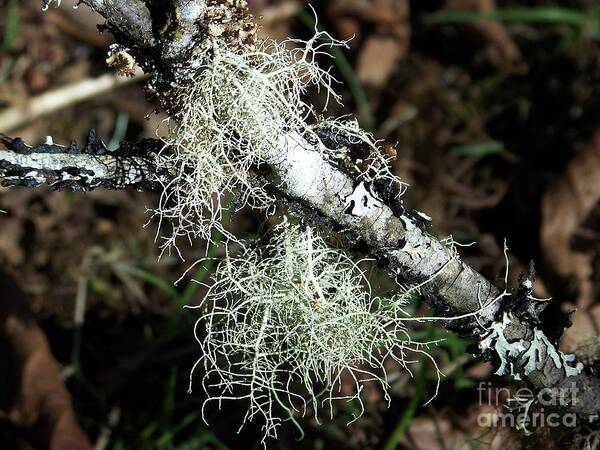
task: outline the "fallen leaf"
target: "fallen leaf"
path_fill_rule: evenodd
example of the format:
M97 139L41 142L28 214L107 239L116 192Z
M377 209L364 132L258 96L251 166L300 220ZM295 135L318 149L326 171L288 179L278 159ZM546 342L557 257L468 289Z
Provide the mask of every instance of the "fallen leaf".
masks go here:
M571 316L572 326L567 328L560 343L561 350L566 353L574 353L583 362L587 365L597 365L600 360L600 341L598 337L600 321L600 305L596 305L586 310L577 310ZM573 306L569 309L573 310Z
M494 428L490 430L479 425L478 421L483 417L491 421L499 408L487 405L475 405L467 411L465 418L453 421L446 415L417 417L411 422L406 435L401 442L405 448L413 450L441 450L445 449L462 450L469 450L473 448L478 448L482 450L518 450L522 448L520 436L516 430L506 427Z
M593 289L591 279L592 271L590 255L574 251L571 245L572 238L581 224L588 216L600 199L600 131L598 131L589 143L580 149L578 153L566 167L562 176L552 182L544 194L541 201L541 214L540 243L546 265L564 279L575 279L577 283L577 307L582 309L586 308L592 303Z
M379 89L385 85L396 63L407 54L410 42L411 31L410 14L410 7L407 0L346 0L331 2L328 11L334 22L339 33L345 40L355 36L359 38L350 42L352 46L357 46L359 39L363 38L363 33L359 21L375 24L375 33L366 38L365 42L361 43L357 66L358 77L360 81L369 86Z
M36 324L22 293L6 275L0 273L0 284L3 294L0 304L0 338L11 354L5 355L11 362L9 369L12 374L8 389L8 394L12 400L2 415L8 419L26 442L17 442L20 448L59 450L91 450L92 446L77 423L70 396L61 379L46 337L41 329Z
M368 22L394 24L407 19L409 15L409 3L405 0L337 0L330 3L328 11L332 17L338 16L351 15Z
M386 84L394 68L403 55L403 51L398 45L395 39L387 36L372 35L367 38L359 54L357 65L357 75L361 83L377 89L383 88Z
M483 450L518 450L522 448L521 437L517 431L509 427L495 427L490 429L481 425L492 419L502 406L480 405L475 404L466 411L465 416L452 419L449 413L432 416L421 416L414 419L411 423L401 443L404 448L415 450L435 450L439 449L468 450L475 448Z

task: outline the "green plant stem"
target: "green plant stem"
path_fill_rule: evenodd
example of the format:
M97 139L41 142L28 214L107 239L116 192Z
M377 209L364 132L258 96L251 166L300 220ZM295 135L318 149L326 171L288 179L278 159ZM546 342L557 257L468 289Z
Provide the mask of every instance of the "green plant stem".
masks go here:
M168 282L164 280L158 276L146 270L131 266L123 265L123 270L132 275L136 276L145 282L161 290L168 295L175 301L179 298L179 294L177 290L173 287L172 283Z
M129 122L129 115L123 112L119 112L115 120L115 122L113 134L107 146L111 150L115 150L119 148L120 144L125 138L127 133Z
M425 361L421 361L421 365L418 376L416 379L415 390L411 399L404 412L398 421L392 433L383 446L383 450L392 450L396 449L400 441L405 434L419 405L419 403L422 397L424 384L426 376L426 365Z
M426 356L421 358L419 373L416 379L415 390L411 399L404 412L397 423L392 433L384 444L383 450L392 450L396 449L400 441L405 434L416 411L423 395L423 390L427 375L427 360ZM432 340L438 331L432 322L429 322L426 327L425 331L429 340Z
M9 0L6 14L6 18L4 23L4 27L3 46L6 51L11 50L15 47L16 43L17 36L19 29L19 23L20 19L19 12L19 0Z
M504 149L503 143L496 141L486 141L482 142L467 144L458 145L454 146L450 149L450 153L460 156L485 156L498 153Z
M189 303L198 290L202 281L206 278L215 264L215 256L222 239L222 233L218 231L213 231L211 242L208 243L209 248L208 248L205 261L202 262L180 296L177 302L177 306L181 309L181 307ZM223 211L222 223L230 222L231 216L231 201L228 201L227 207Z
M491 11L441 11L429 14L425 18L425 23L438 24L483 21L501 21L524 22L547 23L564 23L576 26L581 27L590 22L590 16L581 11L574 9L551 7L542 7L538 8L510 8Z

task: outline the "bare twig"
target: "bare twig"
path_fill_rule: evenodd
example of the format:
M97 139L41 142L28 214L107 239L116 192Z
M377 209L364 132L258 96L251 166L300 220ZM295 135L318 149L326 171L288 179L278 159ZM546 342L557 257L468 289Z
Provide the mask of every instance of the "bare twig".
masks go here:
M132 83L144 80L147 76L139 74L135 77L124 77L107 73L96 78L82 80L40 95L0 112L0 132L7 133L19 128L42 116L58 111L68 106L96 97Z
M169 175L157 166L161 158L157 154L163 146L160 141L152 140L142 141L141 145L123 143L116 151L110 152L92 129L85 147L78 148L74 142L67 147L53 143L50 137L46 143L34 148L29 146L19 139L11 139L5 136L0 139L7 149L0 151L0 174L4 177L3 185L8 186L18 185L32 187L45 183L56 189L89 190L99 187L114 189L132 188L139 189L149 189L157 187L161 180L168 179Z

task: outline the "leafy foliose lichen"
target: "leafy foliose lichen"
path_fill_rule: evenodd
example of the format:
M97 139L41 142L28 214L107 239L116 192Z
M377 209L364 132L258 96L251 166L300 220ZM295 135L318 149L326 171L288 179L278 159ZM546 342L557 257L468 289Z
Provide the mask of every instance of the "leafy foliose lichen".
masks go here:
M500 365L495 375L505 375L509 374L520 380L522 375L526 376L537 370L541 370L543 365L547 359L551 359L556 368L564 370L566 376L575 376L582 372L583 366L580 362L576 362L575 356L557 351L542 331L536 327L533 331L534 335L529 343L521 339L510 342L505 335L506 328L514 319L513 314L504 312L502 321L493 322L490 329L482 338L479 345L482 352L494 352L499 359Z

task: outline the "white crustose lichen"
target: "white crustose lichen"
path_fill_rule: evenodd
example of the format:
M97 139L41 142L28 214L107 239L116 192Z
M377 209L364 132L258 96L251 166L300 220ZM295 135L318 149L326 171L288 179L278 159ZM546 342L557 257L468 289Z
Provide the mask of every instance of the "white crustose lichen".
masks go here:
M302 99L310 87L325 91L327 99L340 100L332 87L335 81L328 71L320 68L315 61L319 55L326 55L325 48L346 43L334 40L326 33L317 31L309 41L291 40L280 43L271 40L262 42L252 51L231 48L219 40L215 40L205 56L199 60L204 62L183 85L173 87L173 96L179 106L178 113L168 120L172 130L164 139L166 143L164 156L168 156L174 178L165 184L155 215L171 225L172 231L163 237L163 249L175 248L179 238L210 240L215 229L229 240L234 239L222 226L224 196L232 193L236 198L235 205L237 209L247 206L264 211L274 211L274 198L253 174L253 169L265 165L286 164L294 155L293 150L297 145L315 148L315 161L306 161L307 177L296 176L283 182L305 185L306 179L321 175L319 168L330 158L347 158L347 148L327 148L319 137L318 128L324 127L341 134L352 143L370 149L367 167L357 168L357 178L366 182L377 180L403 185L390 170L387 157L380 149L377 141L368 133L361 130L356 121L345 119L321 119L316 126L309 123L318 117L313 107ZM290 192L297 186L287 186Z

